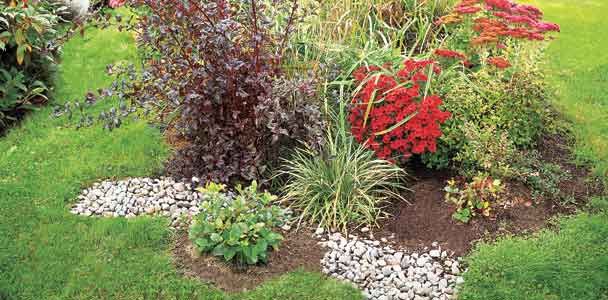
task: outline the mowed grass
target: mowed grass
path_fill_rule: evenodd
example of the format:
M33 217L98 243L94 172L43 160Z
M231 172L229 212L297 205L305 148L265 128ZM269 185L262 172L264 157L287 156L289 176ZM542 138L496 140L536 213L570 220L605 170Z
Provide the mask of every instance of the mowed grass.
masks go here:
M574 131L578 141L575 150L578 159L592 163L596 175L608 178L608 50L608 17L608 1L602 0L536 0L531 3L540 5L548 20L560 24L562 31L551 44L547 52L548 70L549 78L557 89L558 97L555 102L558 107L574 124Z
M481 244L468 258L469 266L460 300L604 300L608 299L608 199L595 198L591 200L594 208L591 212L559 220L555 230L547 230L531 237L505 238L493 244ZM546 14L546 19L559 23L563 31L550 46L547 53L548 72L551 83L556 86L559 94L554 103L573 123L577 144L574 148L577 158L591 163L597 175L607 178L608 162L608 54L605 50L608 45L607 25L608 1L541 0L531 2L540 5Z
M121 219L97 219L75 216L67 212L82 188L100 179L156 175L160 170L168 151L159 132L144 122L130 122L121 129L109 132L97 127L76 130L66 118L54 119L50 117L51 108L47 107L33 114L18 127L11 130L6 137L0 138L0 300L36 299L357 299L361 297L358 291L317 274L298 272L282 277L248 293L229 295L197 280L185 278L177 274L170 257L171 233L167 228L167 220L162 218L142 217L131 220ZM81 98L87 91L106 86L112 81L104 72L107 64L135 59L136 55L133 38L128 34L110 30L99 31L90 28L84 38L76 35L65 47L56 93L57 102ZM98 108L107 107L111 103L99 103Z

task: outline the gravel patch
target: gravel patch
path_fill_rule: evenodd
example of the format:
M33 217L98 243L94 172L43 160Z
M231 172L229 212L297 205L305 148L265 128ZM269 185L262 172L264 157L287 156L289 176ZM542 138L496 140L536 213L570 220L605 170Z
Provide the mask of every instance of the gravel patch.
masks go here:
M79 202L72 207L71 212L78 215L104 217L124 217L129 218L141 215L158 215L170 217L172 227L178 227L181 219L191 217L199 213L199 205L204 200L204 196L195 190L198 186L199 179L195 178L188 181L177 181L169 177L162 177L157 179L147 178L131 178L118 181L105 181L96 183L91 187L82 191L78 198Z
M391 300L441 300L456 299L457 287L464 281L460 275L463 270L460 264L460 258L454 258L452 254L442 249L434 243L432 248L423 251L413 252L400 251L388 246L383 246L380 241L369 239L362 239L356 236L345 237L338 233L328 234L328 240L321 243L329 249L321 261L323 272L332 277L350 282L362 289L366 299Z

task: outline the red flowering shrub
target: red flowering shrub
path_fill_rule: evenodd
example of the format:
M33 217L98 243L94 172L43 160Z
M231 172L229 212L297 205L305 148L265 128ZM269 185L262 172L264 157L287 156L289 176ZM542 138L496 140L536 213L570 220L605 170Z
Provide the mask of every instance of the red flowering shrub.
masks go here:
M360 90L355 95L349 117L352 133L358 142L363 143L377 154L379 158L394 161L395 159L406 160L413 154L419 154L436 151L436 141L442 134L440 125L450 118L451 113L439 110L442 100L436 95L424 95L424 89L429 79L427 74L432 73L438 74L440 70L435 61L429 60L416 61L408 59L396 73L385 71L392 66L385 65L382 69L376 66L358 68L353 75L360 86Z
M518 4L509 0L462 0L455 7L452 13L439 19L439 23L446 24L458 23L468 19L471 19L473 34L469 45L474 47L468 52L475 52L481 48L492 47L496 50L491 54L500 54L508 40L515 39L519 40L540 41L545 40L547 32L558 32L561 28L556 24L542 21L543 13L537 8L530 5ZM490 58L489 63L501 69L509 67L510 63L503 57ZM445 52L437 52L437 56L467 60L459 56L450 55Z

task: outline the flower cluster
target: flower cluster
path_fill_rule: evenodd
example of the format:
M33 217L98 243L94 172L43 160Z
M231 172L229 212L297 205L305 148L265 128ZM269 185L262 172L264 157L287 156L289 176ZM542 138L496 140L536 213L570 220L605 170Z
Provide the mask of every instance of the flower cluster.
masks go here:
M127 0L110 0L109 2L109 6L112 8L116 8L125 5Z
M472 18L472 28L475 33L474 37L470 41L472 46L478 47L485 46L492 46L499 50L505 48L505 41L509 39L517 39L535 41L541 41L546 39L546 34L550 32L556 32L560 31L559 25L552 23L542 21L543 13L537 8L530 5L518 4L509 0L462 0L455 7L452 13L441 18L438 22L442 24L458 23L465 19ZM505 68L511 65L505 58L498 57L487 62L499 68ZM463 59L458 56L452 56L451 58ZM440 56L449 57L440 53L435 53Z
M379 158L393 161L397 158L404 161L414 154L419 154L436 151L436 141L442 134L440 127L452 114L438 109L443 102L437 95L426 96L421 93L429 80L428 74L439 74L441 71L437 63L431 60L417 60L407 59L396 73L388 71L392 66L386 65L381 68L377 66L363 67L355 71L353 75L361 88L354 98L349 117L352 133L358 142L363 143L370 149L374 151Z

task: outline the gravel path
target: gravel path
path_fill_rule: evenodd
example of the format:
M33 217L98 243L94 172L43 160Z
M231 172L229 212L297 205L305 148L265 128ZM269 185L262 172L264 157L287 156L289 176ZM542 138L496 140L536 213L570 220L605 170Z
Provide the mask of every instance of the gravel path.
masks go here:
M409 300L439 300L456 299L457 286L462 283L460 259L451 257L452 255L435 244L430 250L415 252L398 251L389 246L383 246L381 241L366 239L362 239L356 236L350 236L346 238L339 233L334 233L327 236L327 240L321 243L329 249L321 262L324 273L341 280L349 281L363 290L365 297L369 299L388 300L396 299Z

